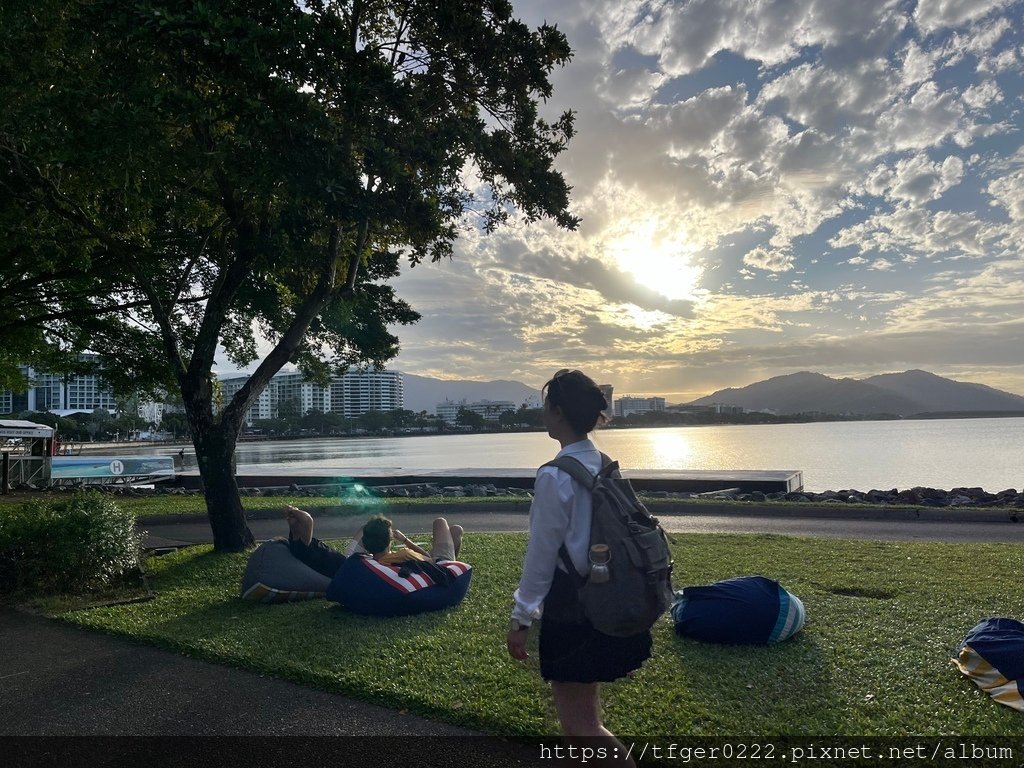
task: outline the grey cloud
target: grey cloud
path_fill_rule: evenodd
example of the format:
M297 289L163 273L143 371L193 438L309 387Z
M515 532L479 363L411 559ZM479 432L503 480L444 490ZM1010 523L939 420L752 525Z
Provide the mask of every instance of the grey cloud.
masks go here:
M691 317L693 312L693 303L689 301L668 299L655 291L638 284L632 276L607 264L596 258L584 255L572 258L560 257L548 251L533 252L523 248L514 254L506 251L505 256L495 267L502 269L526 274L577 287L595 290L608 302L633 304L643 309L660 311L678 317Z
M932 33L945 27L957 27L983 18L996 9L1003 8L1013 4L1016 0L919 0L914 13L914 20L925 33Z

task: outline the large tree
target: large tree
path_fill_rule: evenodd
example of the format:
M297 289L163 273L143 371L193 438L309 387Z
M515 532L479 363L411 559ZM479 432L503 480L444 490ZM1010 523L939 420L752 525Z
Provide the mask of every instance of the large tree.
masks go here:
M551 93L549 74L571 55L563 34L548 25L532 30L514 18L507 0L433 0L324 2L319 0L41 0L0 6L0 191L0 286L19 303L4 309L0 340L17 332L21 349L90 347L110 360L113 378L174 386L181 393L200 467L216 550L233 552L251 543L234 478L234 450L245 412L283 364L293 362L313 378L353 365L382 364L399 349L390 328L415 321L418 316L387 284L402 265L449 258L461 226L492 230L514 211L529 221L548 217L564 228L577 225L568 210L568 187L552 163L573 133L570 113L545 121L537 108ZM246 384L220 410L215 405L212 371L219 344L238 366L261 360ZM271 345L268 354L256 354L261 337Z

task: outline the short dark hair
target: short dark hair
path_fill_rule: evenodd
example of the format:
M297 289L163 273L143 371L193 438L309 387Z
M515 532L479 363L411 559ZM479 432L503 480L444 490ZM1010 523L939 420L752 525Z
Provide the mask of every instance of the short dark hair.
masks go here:
M364 526L362 534L362 544L364 549L371 554L375 555L387 550L391 540L391 533L392 521L381 514L369 520Z
M593 380L578 370L566 370L558 373L543 386L542 393L551 406L559 408L574 431L581 436L593 431L598 422L607 421L603 412L609 407L603 392Z

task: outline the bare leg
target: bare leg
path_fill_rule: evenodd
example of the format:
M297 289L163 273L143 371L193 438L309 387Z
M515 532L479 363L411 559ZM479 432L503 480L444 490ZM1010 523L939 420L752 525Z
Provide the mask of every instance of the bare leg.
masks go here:
M596 741L606 748L608 759L595 762L599 765L635 766L635 762L627 755L627 750L610 731L605 728L602 721L599 683L552 682L551 686L557 713L566 739L571 745L575 739L585 740L587 745L594 746Z
M313 520L309 513L294 506L288 505L286 508L286 520L288 524L290 533L290 539L303 542L307 546L311 543L313 530Z
M450 531L453 542L455 559L458 560L461 549L464 528L460 525L457 524L450 526Z
M455 555L457 551L453 538L452 528L451 530L446 519L442 517L438 517L433 521L432 532L432 541L430 554L433 559L455 559Z

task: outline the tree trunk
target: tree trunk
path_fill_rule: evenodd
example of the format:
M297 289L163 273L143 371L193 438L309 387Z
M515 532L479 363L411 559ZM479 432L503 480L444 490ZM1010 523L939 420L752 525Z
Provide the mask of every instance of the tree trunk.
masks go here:
M214 539L214 551L219 552L240 552L254 545L256 540L247 525L235 477L235 458L234 451L237 434L230 434L230 426L221 423L209 426L193 439L200 471L209 519Z

